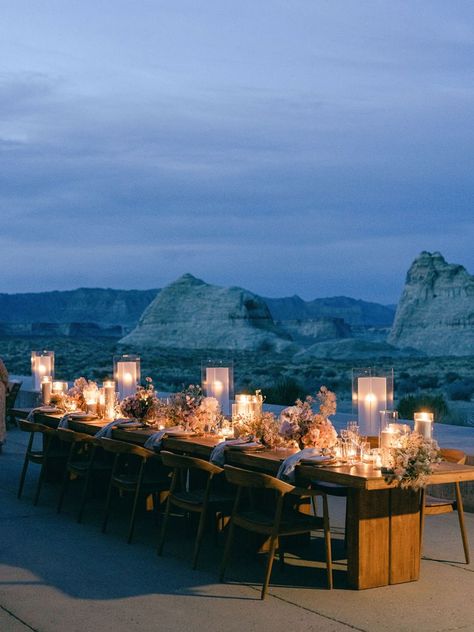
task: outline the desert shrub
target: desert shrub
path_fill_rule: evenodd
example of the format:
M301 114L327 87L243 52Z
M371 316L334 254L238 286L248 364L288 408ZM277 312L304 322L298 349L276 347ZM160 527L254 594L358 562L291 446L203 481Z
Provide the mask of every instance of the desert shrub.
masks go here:
M410 378L411 376L409 372L405 371L401 371L398 376L399 379L403 379L405 380Z
M446 389L449 399L456 401L470 401L474 392L474 380L466 379L464 380L457 380L451 383Z
M449 371L451 372L447 372L444 377L445 381L445 382L449 384L458 380L460 380L460 376L457 372Z
M337 372L335 370L331 369L327 369L323 372L326 377L333 378L337 376Z
M296 380L290 377L282 377L272 386L262 389L266 403L272 404L289 405L293 404L298 398L304 398L307 394L303 386Z
M406 394L411 393L417 390L417 385L410 379L400 379L396 381L396 389L398 393Z
M420 375L417 379L417 384L420 389L433 389L437 388L439 384L439 380L438 376L434 375Z
M441 421L448 415L449 411L448 406L442 394L428 394L411 395L401 398L398 403L398 411L401 419L413 419L414 413L421 410L425 410L433 413L436 421Z

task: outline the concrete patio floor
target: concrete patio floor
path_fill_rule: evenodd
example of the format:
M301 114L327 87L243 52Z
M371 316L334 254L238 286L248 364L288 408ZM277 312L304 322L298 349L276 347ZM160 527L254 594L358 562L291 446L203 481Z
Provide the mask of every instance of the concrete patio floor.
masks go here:
M126 511L118 511L112 515L108 535L100 533L101 502L93 500L88 507L83 525L75 522L76 502L72 489L61 515L56 514L57 486L47 484L38 507L33 507L32 499L38 468L31 464L22 501L15 498L27 437L16 429L8 432L8 440L0 459L0 632L94 632L206 630L210 632L247 630L345 632L356 630L369 632L416 631L446 632L452 630L474 631L474 565L465 566L456 514L427 518L421 577L418 582L359 592L347 589L342 537L344 503L332 498L330 504L335 564L335 590L326 591L322 548L318 538L299 553L304 557L290 556L284 570L275 564L270 591L264 603L259 600L259 585L263 572L263 559L257 558L244 548L234 552L226 585L218 582L217 573L222 551L222 541L216 549L211 537L205 541L198 570L192 572L190 565L193 536L186 536L181 524L171 531L162 558L156 556L157 528L152 515L144 513L138 518L135 543L126 545ZM474 545L474 514L467 514L467 523L472 549Z

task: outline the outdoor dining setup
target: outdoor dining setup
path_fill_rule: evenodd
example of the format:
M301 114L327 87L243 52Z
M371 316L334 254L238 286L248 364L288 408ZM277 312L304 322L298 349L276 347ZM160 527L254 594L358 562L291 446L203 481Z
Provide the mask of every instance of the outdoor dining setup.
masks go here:
M286 547L295 539L302 542L301 556L304 560L304 543L313 535L323 539L327 587L332 589L331 497L344 498L346 509L344 540L347 560L347 583L350 588L363 589L418 580L425 515L457 511L460 525L460 549L469 564L469 547L465 528L460 482L474 480L474 466L465 464L466 456L462 451L439 448L433 433L433 413L424 409L416 413L412 424L400 419L394 407L393 371L381 373L372 369L354 370L352 395L354 418L337 432L331 419L336 413L336 395L323 385L317 393L274 413L266 407L262 392L234 394L233 365L215 361L203 363L201 385L189 385L178 392L159 397L149 376L141 383L140 357L131 354L114 358L113 373L100 383L79 376L72 384L55 378L55 361L53 351L33 351L31 356L33 384L39 400L35 408L14 410L21 429L30 434L17 495L22 498L26 479L33 475L29 465L38 464L34 503L38 504L44 483L59 481L58 512L71 500L71 481L79 492L77 521L84 521L93 491L103 488L102 532L108 530L112 508L127 496L132 498L126 540L132 543L141 502L154 509L158 519L156 546L160 555L166 554L166 542L171 538L170 521L176 512L196 516L192 565L196 569L207 526L226 538L220 571L221 581L230 570L236 532L257 534L258 550L268 552L260 597L266 596L276 553L284 564ZM427 485L453 484L454 499L433 498Z

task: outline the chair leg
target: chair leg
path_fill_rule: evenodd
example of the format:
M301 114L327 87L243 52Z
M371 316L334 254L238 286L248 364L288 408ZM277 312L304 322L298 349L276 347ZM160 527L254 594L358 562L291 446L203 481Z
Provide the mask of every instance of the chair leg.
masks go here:
M192 566L193 570L195 570L197 566L198 557L203 537L207 511L205 507L203 507L200 517L197 535L196 538L194 550Z
M91 476L93 463L95 458L96 448L92 446L87 472L85 477L84 484L81 497L81 501L79 510L77 518L77 522L81 524L86 501L87 499L87 493L89 488L89 484Z
M68 471L67 466L64 474L63 481L58 502L57 509L57 513L60 513L62 508L64 497L68 487L70 478L69 473L69 469Z
M135 523L137 507L138 507L138 502L141 489L144 467L144 463L142 463L138 479L133 503L133 507L130 522L127 542L129 545L132 541Z
M229 525L229 530L226 542L225 547L223 558L221 563L220 576L220 582L224 582L225 572L230 556L231 548L232 546L235 527L234 525L234 521L231 517Z
M161 530L160 539L157 552L160 557L162 555L163 549L167 528L171 507L171 495L169 495L167 500L165 512L163 519Z
M425 499L426 491L422 488L420 495L420 526L419 535L420 557L422 554L422 550L423 540L425 521Z
M29 462L28 456L26 454L24 462L20 479L19 487L17 497L19 500L21 497L25 480Z
M278 537L274 535L271 538L267 564L266 569L264 581L262 588L261 596L262 601L265 597L269 583L270 578L273 564L276 547L277 547Z
M80 523L82 522L83 514L87 498L87 494L89 485L90 475L90 470L89 470L86 475L82 492L80 506L77 518L77 522Z
M112 476L111 479L108 490L105 507L104 510L104 514L102 526L102 533L105 533L106 531L109 516L110 508L112 491L113 485L112 480Z
M455 485L456 497L456 501L458 516L462 539L465 557L466 564L470 564L470 558L469 547L465 525L463 504L462 497L460 489L460 485L458 481Z
M331 536L329 518L328 503L327 496L323 496L323 512L324 530L325 544L326 554L327 576L328 589L332 590L333 586L332 554Z

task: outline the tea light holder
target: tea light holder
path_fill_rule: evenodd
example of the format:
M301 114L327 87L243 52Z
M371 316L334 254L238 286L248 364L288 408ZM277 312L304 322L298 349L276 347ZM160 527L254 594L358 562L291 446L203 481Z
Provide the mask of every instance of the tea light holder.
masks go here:
M414 413L414 431L418 433L426 439L431 440L433 436L433 423L434 417L433 413L421 411L421 412Z
M41 383L42 405L49 405L50 403L52 391L52 376L45 376L41 379Z
M41 381L43 377L49 376L54 377L54 351L45 351L31 351L31 368L33 384L33 390L37 391L41 391Z
M61 395L65 394L67 392L68 388L68 382L64 381L53 381L52 384L52 394Z
M357 415L361 434L368 435L376 435L380 433L379 422L379 411L392 409L393 403L393 369L384 372L371 368L362 368L360 369L353 369L352 376L352 393L353 413Z
M250 395L246 394L235 394L235 402L232 406L232 419L238 416L242 417L246 417L250 419L255 419L261 416L262 411L263 397L259 394Z
M233 396L233 367L232 363L225 363L222 361L210 361L203 364L201 368L202 378L202 388L203 392L206 397L214 397L219 403L223 415L230 416L231 411L230 408L230 401Z
M140 381L140 357L135 355L128 354L126 355L118 356L114 357L114 375L120 399L127 397L136 393L137 387Z
M83 389L83 395L86 405L88 413L96 415L98 410L99 396L99 390L95 384L94 386L90 386Z
M103 382L104 400L104 419L110 420L114 419L115 415L115 382L112 380L107 380Z

